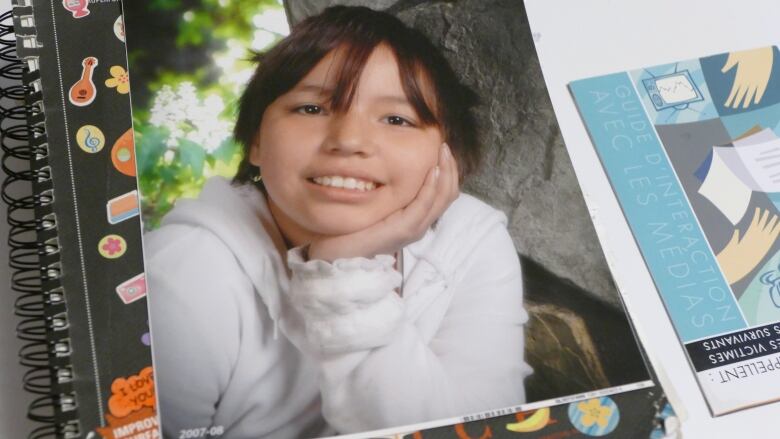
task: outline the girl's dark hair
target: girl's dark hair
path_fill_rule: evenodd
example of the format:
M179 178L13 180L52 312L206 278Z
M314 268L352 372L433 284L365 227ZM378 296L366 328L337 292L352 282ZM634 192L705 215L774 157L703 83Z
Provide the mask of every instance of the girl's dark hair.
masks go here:
M392 50L397 60L404 92L424 125L439 126L458 163L461 177L467 175L477 167L481 155L477 124L471 111L478 101L477 94L460 82L447 61L437 48L420 32L405 25L393 15L363 7L336 6L328 8L321 14L307 18L293 28L291 34L268 51L255 57L258 66L240 100L238 116L233 136L243 146L244 156L234 179L235 183L248 183L259 170L249 162L250 152L266 109L273 101L293 88L331 51L338 48L344 54L330 103L332 112L348 110L367 59L378 45L385 44ZM421 80L433 88L436 108L430 108L424 96Z

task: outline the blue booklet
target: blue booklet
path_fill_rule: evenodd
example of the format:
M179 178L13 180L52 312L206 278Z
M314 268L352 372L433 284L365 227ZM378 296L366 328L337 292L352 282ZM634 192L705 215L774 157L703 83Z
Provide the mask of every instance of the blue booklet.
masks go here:
M570 84L570 89L639 248L714 416L780 399L780 263L780 55L776 46L721 54L580 80Z

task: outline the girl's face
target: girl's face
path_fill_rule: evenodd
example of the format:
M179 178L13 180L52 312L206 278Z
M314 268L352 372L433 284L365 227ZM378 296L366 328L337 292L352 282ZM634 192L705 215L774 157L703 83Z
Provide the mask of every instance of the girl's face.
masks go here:
M345 113L333 114L329 108L330 91L335 87L336 67L339 63L337 50L328 54L290 91L276 99L265 111L250 157L251 163L260 167L271 210L283 234L296 246L311 242L319 237L348 234L375 224L411 202L420 188L428 171L436 164L443 137L438 126L421 126L417 114L404 93L397 63L391 49L380 44L371 54L359 79L351 105ZM423 89L428 97L430 90Z

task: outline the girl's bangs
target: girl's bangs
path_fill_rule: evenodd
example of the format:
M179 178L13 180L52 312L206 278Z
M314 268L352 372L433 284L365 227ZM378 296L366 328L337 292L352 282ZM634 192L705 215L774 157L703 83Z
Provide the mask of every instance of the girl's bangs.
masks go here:
M414 54L396 42L387 40L373 41L359 38L356 34L350 38L345 38L336 44L334 49L335 53L333 69L337 69L336 81L330 100L330 104L334 112L346 112L350 107L355 94L360 77L369 58L375 48L383 44L390 48L396 60L404 93L420 119L421 123L426 126L441 125L440 121L432 107L436 108L438 101L438 92L429 72L420 58L421 54Z

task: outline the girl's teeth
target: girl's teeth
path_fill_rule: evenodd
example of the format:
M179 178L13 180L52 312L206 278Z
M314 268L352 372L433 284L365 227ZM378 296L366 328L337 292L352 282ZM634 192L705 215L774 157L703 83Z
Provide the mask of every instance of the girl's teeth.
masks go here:
M319 177L313 179L314 182L320 185L348 189L352 190L367 191L375 189L376 187L375 183L356 179L351 177L329 176Z

